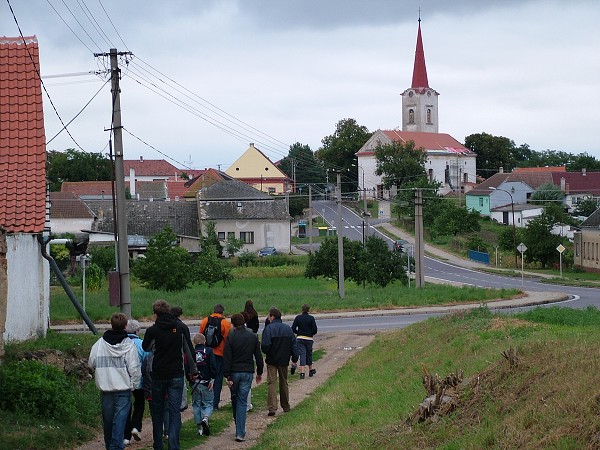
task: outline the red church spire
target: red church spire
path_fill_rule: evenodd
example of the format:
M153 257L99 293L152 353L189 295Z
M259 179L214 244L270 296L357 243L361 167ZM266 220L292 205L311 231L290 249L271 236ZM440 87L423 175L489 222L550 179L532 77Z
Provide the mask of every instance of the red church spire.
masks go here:
M425 88L429 87L428 82L425 60L420 25L421 19L419 18L418 32L417 39L415 55L413 74L412 83L412 88Z

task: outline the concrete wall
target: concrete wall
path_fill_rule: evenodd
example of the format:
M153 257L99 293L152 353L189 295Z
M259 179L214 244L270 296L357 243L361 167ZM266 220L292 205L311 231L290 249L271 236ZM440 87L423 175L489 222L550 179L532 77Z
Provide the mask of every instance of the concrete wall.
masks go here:
M574 234L574 264L578 267L582 268L587 271L596 272L600 272L600 230L589 228L582 228L580 232Z
M279 253L288 253L290 249L290 221L270 221L248 220L244 221L226 220L216 220L216 232L224 232L226 237L228 232L235 232L235 237L240 239L240 232L254 232L254 244L245 244L240 252L246 251L255 252L261 248L266 246L275 247Z
M92 218L86 219L80 218L78 219L51 219L50 224L51 231L53 234L76 233L81 233L81 230L91 230L94 223L94 221Z
M20 341L36 337L44 336L47 332L49 320L49 264L41 255L40 247L36 235L26 234L6 235L7 309L4 336L4 341Z

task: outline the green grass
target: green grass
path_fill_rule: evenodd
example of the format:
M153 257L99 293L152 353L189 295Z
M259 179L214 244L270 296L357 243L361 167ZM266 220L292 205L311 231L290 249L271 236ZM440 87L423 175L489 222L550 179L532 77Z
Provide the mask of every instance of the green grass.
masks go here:
M346 282L345 297L342 301L339 297L336 281L317 279L306 279L302 277L282 278L263 278L253 277L234 280L229 287L215 286L211 288L195 285L190 289L180 292L151 291L140 286L134 281L131 286L132 314L134 318L150 320L152 312L151 304L158 299L163 299L174 305L183 307L184 318L201 318L212 312L214 304L223 303L227 315L242 311L246 299L252 299L259 314L264 315L272 305L277 305L284 314L298 314L302 304L309 303L313 313L332 311L452 304L466 302L477 302L503 298L511 298L519 292L514 289L486 289L467 286L463 287L429 284L422 289L409 288L398 283L390 285L385 288L368 286L364 288L350 282ZM60 287L51 287L50 317L52 323L77 322L81 320L69 299ZM88 292L86 296L86 310L92 321L97 322L107 321L116 308L109 307L107 287L97 292ZM280 268L268 268L271 274L278 270L284 271L288 269L284 266ZM77 298L81 299L81 288L74 289Z
M320 449L375 448L428 448L451 449L514 448L597 448L597 432L600 427L600 409L598 405L600 378L600 359L596 356L600 342L600 313L596 310L577 311L554 308L549 310L538 310L516 317L493 315L484 308L471 313L432 319L400 330L379 334L373 343L356 355L310 397L271 425L254 448L284 449L296 447ZM442 376L462 370L467 381L461 390L457 410L437 421L407 425L406 421L426 395L421 381L423 367ZM518 364L512 369L499 353L510 348L517 348Z

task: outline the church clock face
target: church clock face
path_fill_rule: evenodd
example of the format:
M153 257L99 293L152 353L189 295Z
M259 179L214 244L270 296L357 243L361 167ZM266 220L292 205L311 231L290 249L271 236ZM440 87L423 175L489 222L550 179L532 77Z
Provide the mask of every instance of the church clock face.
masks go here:
M408 95L410 96L408 97L413 97L414 94L413 91L410 91Z

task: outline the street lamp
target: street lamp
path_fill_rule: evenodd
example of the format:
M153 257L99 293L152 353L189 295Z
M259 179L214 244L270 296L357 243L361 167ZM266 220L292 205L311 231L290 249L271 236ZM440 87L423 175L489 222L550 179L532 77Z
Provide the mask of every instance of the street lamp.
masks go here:
M513 239L515 259L515 267L516 269L518 263L517 260L517 253L516 232L515 218L514 211L514 200L512 194L507 190L494 187L490 187L491 190L495 190L502 191L506 193L510 196L511 202L512 217L513 231Z

